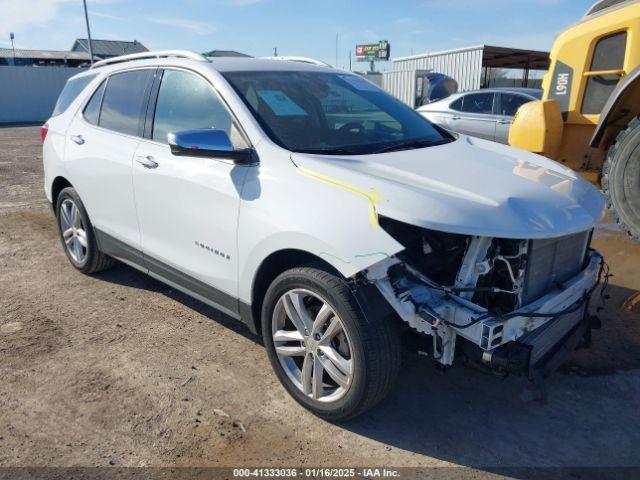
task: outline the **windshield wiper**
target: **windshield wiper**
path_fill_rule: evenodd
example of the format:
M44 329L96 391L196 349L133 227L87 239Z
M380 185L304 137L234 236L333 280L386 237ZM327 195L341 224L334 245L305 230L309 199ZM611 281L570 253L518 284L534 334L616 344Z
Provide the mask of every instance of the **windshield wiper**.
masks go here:
M398 143L391 145L375 151L374 154L385 153L396 151L415 149L435 146L445 144L450 142L451 140L445 138L440 140L411 140Z
M347 149L343 148L320 148L318 149L311 149L299 150L300 153L316 154L327 155L359 155L363 153L361 152Z

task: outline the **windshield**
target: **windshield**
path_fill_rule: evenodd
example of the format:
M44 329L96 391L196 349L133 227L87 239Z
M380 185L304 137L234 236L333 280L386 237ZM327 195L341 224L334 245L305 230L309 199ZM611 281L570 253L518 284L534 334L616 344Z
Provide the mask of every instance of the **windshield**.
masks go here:
M244 101L271 139L288 150L297 152L330 154L351 154L355 155L424 147L448 142L452 140L451 136L434 126L422 116L371 83L358 76L346 73L328 72L280 71L240 71L223 73L225 77Z

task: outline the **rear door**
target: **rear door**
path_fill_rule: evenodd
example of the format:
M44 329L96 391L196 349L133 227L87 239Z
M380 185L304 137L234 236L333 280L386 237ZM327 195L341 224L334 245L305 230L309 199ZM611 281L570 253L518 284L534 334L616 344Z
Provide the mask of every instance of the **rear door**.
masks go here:
M451 119L451 129L455 131L476 137L491 140L495 140L496 122L496 117L494 114L494 108L495 94L492 92L478 92L465 95L460 99L462 102L455 105L459 110Z
M126 260L136 261L135 254L122 246L123 242L135 250L140 250L140 234L133 196L132 175L133 156L140 141L140 137L148 95L155 70L146 69L113 74L98 87L86 105L76 116L67 131L65 166L74 185L78 191L98 234L98 239L105 252Z
M498 105L498 111L495 140L504 144L508 144L508 137L511 124L516 113L521 106L534 100L526 96L514 93L502 92L499 94Z

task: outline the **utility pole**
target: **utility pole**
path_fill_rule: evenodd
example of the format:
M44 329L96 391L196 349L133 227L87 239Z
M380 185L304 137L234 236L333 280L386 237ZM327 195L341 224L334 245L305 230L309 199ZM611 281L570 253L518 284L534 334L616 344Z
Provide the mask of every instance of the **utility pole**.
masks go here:
M335 52L335 68L338 68L338 47L339 35L340 34L336 33Z
M10 33L10 38L12 47L13 55L13 64L15 67L15 53L14 40L15 36L13 32Z
M88 43L90 58L90 62L92 66L93 64L93 56L92 41L91 36L89 19L86 1L87 0L83 0L84 9L86 24L88 39Z
M348 56L349 54L349 70L351 73L352 69L352 51L349 51Z
M275 48L274 46L274 57L277 57L278 56L278 52L277 47L278 49L277 45Z

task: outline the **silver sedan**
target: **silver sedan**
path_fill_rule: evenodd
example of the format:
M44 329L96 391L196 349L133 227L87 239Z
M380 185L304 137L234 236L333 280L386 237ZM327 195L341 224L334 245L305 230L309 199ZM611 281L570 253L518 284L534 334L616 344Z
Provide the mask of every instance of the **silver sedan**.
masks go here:
M513 117L522 104L542 99L542 90L525 88L495 88L454 94L442 100L420 107L417 111L434 123L448 130L507 144L508 140L509 130Z

